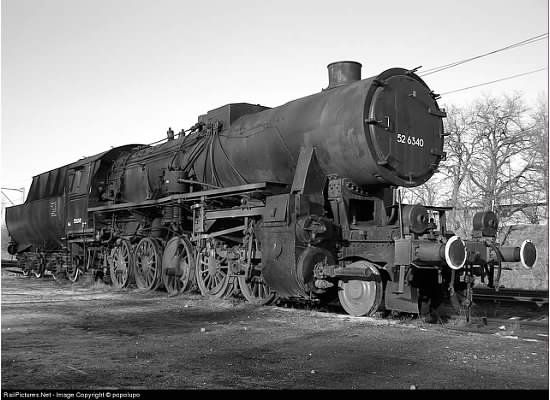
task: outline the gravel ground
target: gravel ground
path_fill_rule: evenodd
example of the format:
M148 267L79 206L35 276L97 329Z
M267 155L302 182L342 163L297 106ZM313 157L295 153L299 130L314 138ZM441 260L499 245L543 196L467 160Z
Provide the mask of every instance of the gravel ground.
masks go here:
M206 299L194 293L170 298L164 292L144 292L133 289L116 291L100 284L71 284L25 278L3 271L2 280L1 372L3 389L409 389L548 389L548 325L542 326L523 328L516 322L500 326L465 325L452 321L445 324L426 324L419 320L356 317L307 309L253 306L239 299L223 300Z

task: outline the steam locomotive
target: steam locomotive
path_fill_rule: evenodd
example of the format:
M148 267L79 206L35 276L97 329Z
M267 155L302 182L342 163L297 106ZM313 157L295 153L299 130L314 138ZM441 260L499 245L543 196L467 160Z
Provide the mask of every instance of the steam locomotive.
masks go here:
M418 313L425 304L434 309L446 298L459 298L462 305L469 306L474 277L486 278L493 286L502 262L520 261L530 269L536 261L536 247L528 240L519 247L501 247L496 241L497 218L491 211L474 215L472 238L463 240L446 229L446 207L403 204L398 188L418 186L430 179L445 156L443 118L447 115L438 105L437 96L414 71L395 67L367 79L361 79L361 63L344 61L328 64L329 86L318 93L272 108L246 103L228 104L201 115L193 126L176 134L169 128L166 139L149 146L130 143L35 176L25 203L6 210L6 223L12 239L9 248L26 272L41 277L46 271L75 281L84 273L91 270L121 289L133 282L140 288L152 290L163 288L172 296L197 287L205 296L226 297L239 290L248 301L265 305L276 298L324 302L338 301L350 315L371 315L381 309Z

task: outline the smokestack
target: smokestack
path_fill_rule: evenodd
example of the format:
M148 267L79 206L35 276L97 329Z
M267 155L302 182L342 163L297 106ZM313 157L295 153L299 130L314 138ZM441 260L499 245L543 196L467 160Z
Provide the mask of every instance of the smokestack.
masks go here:
M360 63L353 61L340 61L331 63L327 66L329 77L329 85L327 89L352 83L356 81L361 80L361 69L362 65Z

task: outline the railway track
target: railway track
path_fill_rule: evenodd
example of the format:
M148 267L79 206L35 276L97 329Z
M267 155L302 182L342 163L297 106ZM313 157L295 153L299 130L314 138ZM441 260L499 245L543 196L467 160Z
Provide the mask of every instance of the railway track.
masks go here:
M494 289L489 288L475 287L473 294L474 307L473 305L474 314L471 321L482 326L493 327L503 330L538 330L542 329L547 332L549 323L548 318L548 291L538 290L530 290L510 288L501 288L497 291ZM545 335L546 339L549 335Z
M471 323L489 327L502 326L512 326L518 329L528 329L548 327L548 312L544 310L548 305L548 291L499 288L498 292L493 289L476 287L474 291L474 312L471 317ZM98 293L80 293L75 296L65 296L61 299L48 296L38 296L28 293L3 291L2 300L3 305L10 305L52 303L101 301L106 299ZM278 306L282 308L306 309L337 314L342 312L339 306L332 304L330 306L320 307L314 304L305 305L282 302ZM19 269L13 266L16 262L2 261L2 269L10 272L21 273ZM163 301L164 297L145 297L143 301ZM376 316L381 319L392 318L381 313ZM26 295L29 299L23 299Z
M509 302L531 302L540 305L548 304L548 290L544 291L542 290L531 290L507 288L499 288L498 292L496 289L477 287L479 288L474 288L473 294L474 300L500 301Z

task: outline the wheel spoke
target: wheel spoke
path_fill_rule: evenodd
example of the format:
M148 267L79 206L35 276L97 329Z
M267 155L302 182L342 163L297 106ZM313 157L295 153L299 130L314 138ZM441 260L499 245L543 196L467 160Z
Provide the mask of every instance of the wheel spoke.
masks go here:
M203 275L208 272L208 265L205 266L202 254L199 255L198 261L198 265L182 262L184 260L189 260L193 258L192 251L192 245L185 236L171 238L166 245L162 256L162 260L156 260L156 264L161 272L161 279L164 284L165 288L170 295L176 295L185 291L190 288L190 282L191 270L194 276L196 269L198 275Z
M205 280L206 286L207 287L209 291L211 291L215 285L214 284L212 277L209 275L208 275Z
M239 277L239 285L241 289L242 294L249 302L259 304L268 304L275 299L275 293L270 291L269 287L263 281L256 278L252 278L251 280L247 280L244 275Z
M110 263L110 269L111 281L114 286L118 288L122 288L128 285L130 278L130 272L132 267L131 263L132 261L130 251L131 253L131 247L128 241L124 240L111 251L112 263ZM139 262L137 267L139 270Z
M136 250L136 282L138 287L146 289L153 290L157 288L161 282L159 278L159 270L161 266L160 259L159 249L154 239L150 238L144 238L139 243Z
M196 277L197 283L202 294L217 297L222 297L227 294L230 283L229 276L227 275L228 267L228 259L226 255L221 256L216 245L220 243L213 240L209 243L207 247L201 250L196 261L197 270ZM184 255L181 260L181 265L189 265L192 261L188 255Z
M253 284L256 286L255 290L257 293L257 297L259 298L263 298L263 285L262 285L258 283Z
M212 279L214 282L215 286L217 286L221 280L219 278L219 274L217 272L213 275L211 275Z

